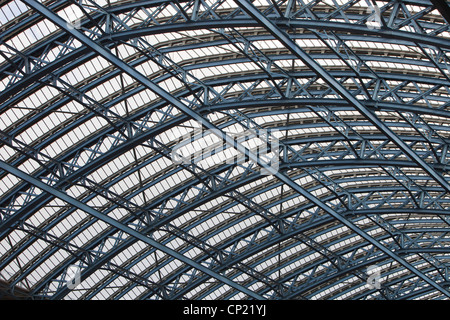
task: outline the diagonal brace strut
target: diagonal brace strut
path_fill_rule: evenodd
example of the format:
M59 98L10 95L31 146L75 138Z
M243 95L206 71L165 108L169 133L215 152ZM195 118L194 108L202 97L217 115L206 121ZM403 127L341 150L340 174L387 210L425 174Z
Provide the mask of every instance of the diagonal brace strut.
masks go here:
M126 225L96 210L82 202L54 188L18 169L0 160L0 168L6 171L46 192L100 220L122 231L139 240L144 242L153 247L193 267L225 284L226 284L258 300L264 300L266 299L245 287L240 285L225 277L190 259L178 252L169 248L158 242L140 233Z
M168 102L201 124L208 129L213 129L227 144L232 146L260 166L265 167L261 162L260 158L223 132L197 112L193 110L139 72L79 31L67 26L67 22L46 7L34 0L22 0L27 4L77 39L118 68L142 84ZM436 172L416 154L374 115L352 96L333 78L295 44L286 34L273 24L248 2L243 0L235 0L239 5L255 14L254 18L258 20L264 26L268 28L275 37L281 36L285 45L306 60L310 66L314 65L325 73L320 75L326 78L326 82L337 86L338 92L350 103L356 107L373 122L378 124L377 127L395 141L406 154L410 155L413 160L420 165L448 191L450 191L450 186L445 179ZM307 199L332 216L383 252L433 287L450 298L450 293L445 289L384 246L347 219L336 212L316 197L311 194L286 175L268 166L267 170L273 175ZM204 272L235 288L258 299L263 298L224 277L207 269ZM187 263L192 263L203 269L204 267L188 259ZM183 261L188 258L181 255ZM147 238L139 233L137 236ZM177 251L171 254L180 255ZM156 243L159 247L162 244ZM12 167L10 169L18 170ZM169 249L163 246L163 249Z
M345 87L331 75L317 62L313 59L290 38L288 34L281 29L266 17L254 6L247 0L234 0L240 7L263 27L312 70L320 77L344 99L355 108L363 115L377 128L402 150L411 160L415 162L449 193L450 191L450 185L446 179L437 172L427 163L416 154L412 149L372 112L357 99L347 91Z

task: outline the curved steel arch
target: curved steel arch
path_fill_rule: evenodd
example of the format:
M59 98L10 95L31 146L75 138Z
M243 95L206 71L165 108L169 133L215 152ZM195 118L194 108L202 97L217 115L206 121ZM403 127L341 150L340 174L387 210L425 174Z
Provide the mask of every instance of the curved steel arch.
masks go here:
M219 0L211 6L201 1L144 1L100 7L94 1L56 2L46 9L33 0L27 0L22 17L17 11L2 25L0 41L2 90L0 96L2 159L0 177L5 192L0 197L0 275L11 293L25 290L31 299L107 299L225 299L238 298L293 299L412 299L449 297L448 282L448 136L449 55L448 25L432 1L387 1L380 9L382 26L369 28L371 13L365 1L344 1L337 7L330 1L268 1L265 5ZM261 175L255 157L241 164L205 163L175 164L170 156L179 135L193 130L197 124L192 119L209 129L218 128L224 141L233 130L268 129L280 135L280 168L269 176ZM367 284L369 265L382 266L382 288L373 291ZM76 290L69 290L69 265L79 266L82 280ZM49 20L57 24L45 38L38 30ZM32 29L37 41L24 48L15 41L29 37ZM63 19L75 13L80 25L67 25ZM272 31L278 29L287 41Z

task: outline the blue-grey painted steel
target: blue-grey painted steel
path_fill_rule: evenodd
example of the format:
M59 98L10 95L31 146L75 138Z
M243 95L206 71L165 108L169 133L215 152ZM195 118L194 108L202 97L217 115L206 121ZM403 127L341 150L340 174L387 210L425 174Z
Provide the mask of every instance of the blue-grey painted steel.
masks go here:
M352 298L393 299L435 297L448 297L447 285L449 276L446 255L449 238L448 156L448 130L449 42L440 35L448 29L448 23L435 16L430 1L390 1L381 6L383 28L368 29L365 24L370 14L353 9L356 0L323 12L318 0L305 5L295 0L268 2L268 6L244 10L236 6L223 10L221 0L208 7L198 0L175 1L167 0L116 4L84 13L81 33L60 21L60 29L28 49L18 50L8 41L43 17L58 22L57 10L68 7L64 0L37 14L31 9L24 20L6 24L0 45L9 50L0 52L8 62L0 64L0 73L5 89L0 95L2 117L15 109L32 111L1 132L0 141L11 157L5 161L11 168L36 163L40 165L26 178L53 185L53 190L84 189L77 201L86 205L101 199L107 203L93 210L104 216L118 212L129 213L120 226L135 226L142 237L168 232L157 240L161 246L182 242L178 255L198 253L192 261L247 289L257 285L259 297L270 299L308 299L323 294L331 300L347 294ZM39 191L29 181L21 180L0 197L0 242L13 244L0 259L0 270L13 267L16 260L26 260L9 281L10 291L25 283L63 250L67 258L29 287L30 297L61 299L73 293L61 284L68 264L82 264L84 281L101 270L105 277L82 295L83 299L101 298L116 281L123 283L110 298L119 299L144 289L138 299L235 298L240 289L209 281L210 275L199 276L190 263L173 271L178 259L166 254L158 258L158 249L149 246L119 265L112 261L129 254L139 241L137 237L121 238L122 229L111 226L81 246L75 243L95 226L96 219L83 219L75 231L55 235L54 231L69 220L78 208L55 206L56 195ZM150 167L167 161L174 144L163 144L158 136L185 125L193 118L209 129L218 129L219 139L230 139L222 133L233 126L252 128L261 123L286 134L280 149L282 155L279 170L266 180L248 164L239 166L242 176L234 176L235 165L220 165L208 172L193 164L178 167L170 164L159 174L144 175ZM56 130L51 128L35 140L24 138L31 130L75 102L85 109ZM86 124L100 118L107 124L60 153L49 157L48 149ZM69 84L64 76L98 57L104 57L112 66L84 81ZM367 290L365 268L372 264L383 265L390 280L379 290ZM163 99L150 100L135 110L119 115L115 106L133 104L134 97L150 90ZM232 48L229 52L176 63L176 55L192 52L206 52L215 46ZM216 74L212 77L195 77L204 70L251 64L258 71ZM99 182L92 178L107 165L130 155L134 160ZM117 80L123 81L126 75L132 76L111 97L97 98L94 91ZM195 177L182 181L147 200L146 192L188 172ZM22 102L50 88L58 93L33 110ZM384 54L360 51L352 42L359 42L375 50L392 46L415 49L400 52L392 48ZM167 33L177 34L182 37L155 46L147 39ZM136 71L150 61L166 71L144 76ZM122 46L139 52L125 62L112 52ZM40 241L49 245L36 257L21 259ZM57 212L40 225L29 223L54 208ZM304 53L294 43L321 43L319 50L312 46ZM181 87L173 92L161 88L170 81L180 81ZM276 50L263 47L272 40L282 40ZM258 160L241 145L235 145L257 164ZM72 48L74 39L85 44L78 49ZM14 243L16 231L26 236ZM8 172L2 171L0 178L8 182ZM240 0L241 7L253 7L246 1ZM313 64L320 60L327 70ZM210 121L220 114L224 120ZM83 3L72 3L84 10Z
M150 245L199 270L222 282L235 288L251 297L260 300L264 300L264 298L256 293L234 282L223 276L212 271L208 268L192 260L176 251L165 246L146 236L110 217L95 210L91 207L48 185L32 177L20 170L0 160L0 167L4 170L32 184L46 192L51 194L56 197L75 207L104 222Z
M269 30L275 37L282 42L314 71L316 72L345 99L354 106L391 139L407 154L422 167L448 191L450 191L450 186L445 179L431 168L394 133L381 122L373 113L368 111L361 103L348 93L346 89L323 69L318 63L313 60L300 48L280 29L270 21L257 9L246 0L234 0L242 7L263 26ZM277 177L292 188L338 220L343 224L371 243L386 254L403 265L409 270L446 295L450 298L450 292L436 283L405 261L391 252L364 232L363 232L349 221L331 209L291 180L285 176L278 174Z
M406 144L379 119L374 113L369 110L356 99L333 77L321 66L305 52L282 30L266 17L257 9L246 0L234 0L272 34L277 39L281 42L294 54L315 72L327 83L343 98L347 101L366 117L373 124L390 139L400 147L412 160L416 162L431 176L448 192L450 192L450 183L433 169L425 162Z
M422 167L448 191L450 191L450 185L421 159L414 152L371 113L348 93L338 82L327 73L314 61L307 55L288 37L277 27L268 20L256 9L247 2L241 2L238 0L239 4L249 10L252 16L256 17L264 26L274 28L270 30L277 38L281 36L281 41L288 47L316 72L346 99L373 122L383 132L387 133L390 138L395 141L400 148ZM214 130L219 130L216 126L212 124L196 112L192 110L144 76L132 68L112 54L79 32L67 26L67 22L62 19L46 8L32 0L25 0L25 2L43 14L60 27L64 29L123 71L133 77L161 97L181 110L200 123L207 129ZM316 205L364 238L386 254L403 265L409 270L446 295L450 298L450 292L443 288L413 267L407 262L391 252L367 234L324 204L286 176L275 171L270 167L267 171L274 171L272 174ZM237 150L257 163L259 162L258 158L242 146L238 144L229 136L223 133L221 136L230 146L234 144Z

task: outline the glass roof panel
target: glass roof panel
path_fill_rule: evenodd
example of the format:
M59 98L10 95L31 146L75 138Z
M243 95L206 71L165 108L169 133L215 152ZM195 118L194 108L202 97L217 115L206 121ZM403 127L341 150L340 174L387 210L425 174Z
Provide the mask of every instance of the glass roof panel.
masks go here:
M379 262L383 282L396 299L450 296L442 287L449 258L442 250L448 246L448 224L445 214L449 198L447 189L449 61L444 37L448 37L448 25L436 9L423 1L377 2L385 23L382 29L368 29L369 4L365 1L286 2L256 1L251 4L281 31L273 34L258 16L248 16L235 1L190 1L82 2L60 4L56 13L76 28L72 34L17 0L0 5L0 30L6 35L0 46L1 91L0 96L0 202L0 276L10 296L15 286L36 297L67 299L163 299L163 288L171 288L178 299L247 299L244 288L261 297L295 299L377 299L385 297L381 290L370 290L364 280L371 260ZM224 146L224 134L233 136L257 127L271 129L280 142L280 166L275 175L263 175L259 164L241 159L236 147ZM64 286L69 265L80 265L86 276L75 291ZM159 250L131 235L124 235L120 229L131 228L162 245ZM195 161L179 164L170 155L184 136L191 139L177 151ZM81 203L116 221L114 227L79 209ZM238 141L252 152L267 142L261 138ZM102 46L131 68L121 69L117 60L94 51L95 46ZM191 138L202 127L218 127L220 134ZM59 191L77 201L78 207L58 199L52 191ZM350 271L340 273L333 259L347 262ZM194 270L215 264L207 275ZM284 31L294 42L284 43L279 35ZM221 274L231 281L226 285L213 276ZM141 81L133 71L139 72L152 82ZM418 294L430 284L434 293ZM183 255L184 259L174 258L169 248ZM34 178L47 184L37 189ZM95 45L81 37L80 32L89 36ZM23 174L20 178L9 166L19 169ZM153 85L169 94L155 92ZM271 278L279 287L267 284ZM375 243L386 249L377 251Z

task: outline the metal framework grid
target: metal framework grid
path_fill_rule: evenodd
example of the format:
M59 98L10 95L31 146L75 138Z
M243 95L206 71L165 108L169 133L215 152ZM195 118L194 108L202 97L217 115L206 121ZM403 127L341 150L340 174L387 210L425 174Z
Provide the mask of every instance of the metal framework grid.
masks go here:
M90 0L52 1L18 0L0 2L0 298L47 299L383 299L448 299L450 295L450 180L449 176L450 94L450 11L446 0L410 0L374 1L358 0L149 0L134 1ZM267 130L279 143L279 168L263 175L261 162L244 143L235 143L232 150L246 154L245 162L222 162L220 154L187 163L176 163L171 157L178 138L199 128L216 130L215 143L233 142L232 132ZM68 270L76 265L80 282L74 287L68 285L74 277Z

